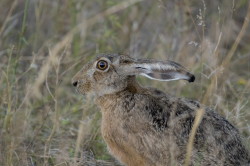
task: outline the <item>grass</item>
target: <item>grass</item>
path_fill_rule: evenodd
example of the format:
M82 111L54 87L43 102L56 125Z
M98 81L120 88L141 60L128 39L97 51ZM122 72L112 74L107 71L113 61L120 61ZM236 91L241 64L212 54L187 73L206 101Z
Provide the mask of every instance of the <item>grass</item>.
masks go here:
M84 98L76 93L71 84L71 79L81 66L94 57L97 53L108 52L119 52L128 53L135 57L160 59L164 60L169 59L179 62L195 73L197 79L195 83L189 84L182 81L168 83L153 81L141 77L137 78L143 85L157 87L164 91L177 96L191 98L199 101L214 108L238 128L244 138L246 145L250 148L250 101L250 39L248 4L248 0L210 2L202 0L196 0L180 2L164 1L148 1L134 0L127 1L109 0L105 1L95 0L90 1L76 0L65 1L33 0L1 0L0 5L0 127L0 165L12 166L21 165L119 165L107 151L106 146L101 137L100 130L101 115L90 96Z

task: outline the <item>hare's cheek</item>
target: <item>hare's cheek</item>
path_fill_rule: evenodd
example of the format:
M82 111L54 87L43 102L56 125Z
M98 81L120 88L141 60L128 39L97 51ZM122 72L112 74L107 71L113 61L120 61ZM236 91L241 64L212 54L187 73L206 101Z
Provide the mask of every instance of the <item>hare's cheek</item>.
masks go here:
M97 82L101 82L104 78L106 73L104 73L96 71L93 75L93 77L96 83Z
M80 91L80 93L87 93L91 91L91 86L90 82L85 82L85 83L81 85L78 87L78 91Z

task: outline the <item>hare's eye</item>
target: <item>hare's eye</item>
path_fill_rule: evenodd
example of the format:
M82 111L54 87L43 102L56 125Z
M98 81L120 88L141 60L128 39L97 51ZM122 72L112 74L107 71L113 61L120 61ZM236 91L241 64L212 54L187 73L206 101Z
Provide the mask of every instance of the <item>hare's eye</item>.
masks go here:
M108 62L104 60L101 60L97 62L97 68L101 70L103 70L107 69L108 65Z

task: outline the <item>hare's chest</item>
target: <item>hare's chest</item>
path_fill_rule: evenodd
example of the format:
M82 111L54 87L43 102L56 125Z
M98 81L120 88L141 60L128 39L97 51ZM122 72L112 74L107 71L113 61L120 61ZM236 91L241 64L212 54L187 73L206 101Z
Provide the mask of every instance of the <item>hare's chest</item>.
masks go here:
M109 113L103 113L102 116L101 130L102 134L103 137L106 142L110 142L112 140L116 139L120 137L124 134L122 130L121 123L121 122L120 118L113 114Z
M124 124L123 124L121 119L115 115L103 114L102 118L102 122L101 129L103 138L106 143L111 154L117 158L118 160L127 165L136 166L141 165L145 165L145 161L141 155L137 153L135 148L131 142L128 136L128 134L126 130L124 130Z

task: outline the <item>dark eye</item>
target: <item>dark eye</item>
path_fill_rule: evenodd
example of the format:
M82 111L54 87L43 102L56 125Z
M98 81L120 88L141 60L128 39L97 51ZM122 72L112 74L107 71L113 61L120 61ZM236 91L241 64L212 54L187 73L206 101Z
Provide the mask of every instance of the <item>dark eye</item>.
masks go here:
M108 62L104 60L101 60L97 62L97 68L101 70L103 70L107 69L108 65Z

